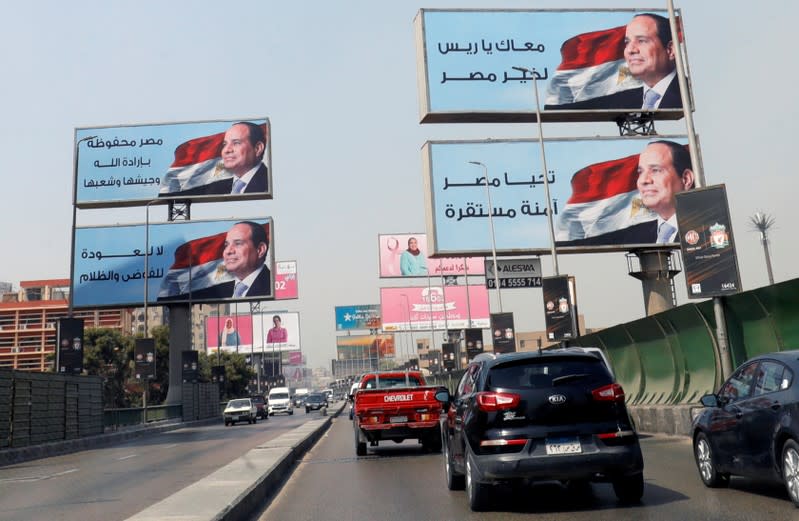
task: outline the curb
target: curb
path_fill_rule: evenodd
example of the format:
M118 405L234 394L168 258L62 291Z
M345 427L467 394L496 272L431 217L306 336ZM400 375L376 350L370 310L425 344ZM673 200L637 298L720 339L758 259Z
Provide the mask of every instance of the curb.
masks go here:
M346 406L346 400L343 405L336 408L328 415L324 413L324 420L313 419L294 429L251 450L234 461L172 495L130 517L127 521L160 521L166 519L176 519L198 521L238 521L250 519L253 512L262 507L267 499L276 492L291 473L295 464L319 439ZM265 469L254 473L252 469Z

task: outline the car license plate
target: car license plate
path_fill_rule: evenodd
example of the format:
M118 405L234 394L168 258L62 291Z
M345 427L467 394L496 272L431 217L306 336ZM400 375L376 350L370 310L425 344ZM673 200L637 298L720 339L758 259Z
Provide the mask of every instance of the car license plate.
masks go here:
M408 420L407 416L394 416L390 417L390 423L406 423Z
M570 454L581 453L581 445L579 439L576 437L565 437L561 438L548 438L545 443L546 453L549 455Z

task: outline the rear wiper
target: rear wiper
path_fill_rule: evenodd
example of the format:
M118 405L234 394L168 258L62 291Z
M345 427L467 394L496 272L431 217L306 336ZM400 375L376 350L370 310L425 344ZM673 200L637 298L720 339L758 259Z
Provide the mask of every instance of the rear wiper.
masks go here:
M586 373L580 373L574 374L566 375L554 378L553 377L552 384L554 386L566 382L579 379L586 377L591 376L590 374Z

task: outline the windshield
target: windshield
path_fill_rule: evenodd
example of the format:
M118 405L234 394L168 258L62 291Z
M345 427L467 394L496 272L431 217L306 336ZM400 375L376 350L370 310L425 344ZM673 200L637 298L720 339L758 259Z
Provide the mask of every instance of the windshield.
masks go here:
M239 400L233 400L229 402L228 407L233 408L241 408L250 407L250 400L241 399Z
M323 401L325 400L325 396L320 394L313 394L308 397L306 401Z
M270 395L270 400L274 400L275 399L279 400L284 399L288 399L289 397L288 393L275 393Z

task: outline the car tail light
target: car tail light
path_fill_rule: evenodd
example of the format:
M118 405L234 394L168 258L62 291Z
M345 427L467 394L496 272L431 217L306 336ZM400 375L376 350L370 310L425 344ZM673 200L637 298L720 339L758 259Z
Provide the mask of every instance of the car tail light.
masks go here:
M620 438L630 436L635 436L635 432L632 430L623 430L607 433L598 434L598 437L603 440Z
M600 401L609 401L624 402L625 395L622 386L617 383L614 383L592 390L592 395L595 400Z
M512 393L481 392L476 395L478 407L481 411L488 412L510 409L517 407L521 399L520 395Z
M503 439L483 440L479 443L481 447L499 446L515 446L524 445L528 442L526 438L520 439Z

